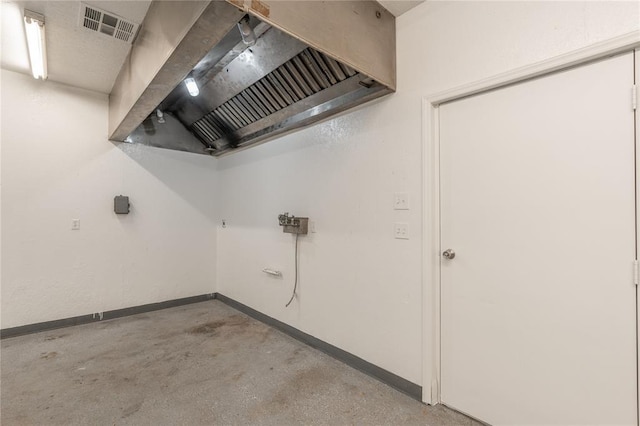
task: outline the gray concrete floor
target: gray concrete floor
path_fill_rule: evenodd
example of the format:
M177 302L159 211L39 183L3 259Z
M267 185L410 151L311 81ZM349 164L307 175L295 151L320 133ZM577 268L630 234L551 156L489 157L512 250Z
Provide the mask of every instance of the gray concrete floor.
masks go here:
M326 425L476 425L471 419L440 406L427 406L344 364L230 308L217 300L106 321L2 340L1 347L1 425L110 425L114 424L157 425L248 424L271 425L309 424Z

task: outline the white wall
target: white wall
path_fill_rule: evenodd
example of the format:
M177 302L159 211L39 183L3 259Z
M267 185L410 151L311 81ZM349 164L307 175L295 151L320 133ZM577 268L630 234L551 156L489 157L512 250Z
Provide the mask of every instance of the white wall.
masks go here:
M413 382L422 384L421 275L422 178L421 159L421 97L465 84L639 29L640 5L635 2L426 2L397 19L398 92L375 104L311 128L218 161L220 216L228 221L227 229L218 228L218 291L393 372ZM285 211L312 218L317 224L317 233L300 238L300 274L299 297L288 309L284 307L293 286L293 238L277 226L277 214ZM393 211L393 192L408 192L411 211ZM409 222L411 238L407 241L393 239L393 222ZM283 280L268 277L260 271L266 266L284 271Z
M2 202L2 328L10 327L207 293L215 292L215 171L213 158L131 145L115 145L107 140L108 99L106 95L54 83L37 81L29 76L1 70ZM113 211L113 197L119 194L131 196L132 212L128 215L116 215ZM72 218L80 218L81 230L71 231Z
M344 349L416 383L422 384L422 314L421 237L422 230L421 97L486 77L639 29L639 3L587 2L426 2L397 19L398 93L362 109L246 151L220 159L127 145L114 146L107 141L107 97L2 71L2 328L215 291L222 293ZM300 297L286 309L293 282L293 238L277 227L277 215L285 211L311 218L317 225L317 233L300 238ZM120 193L131 196L134 211L128 216L113 215L112 197ZM411 238L405 241L392 239L393 222L409 222ZM393 192L408 192L411 211L393 211ZM283 279L275 279L260 272L266 266L284 271ZM81 231L70 231L71 218L81 218ZM228 228L219 227L221 219L228 220Z

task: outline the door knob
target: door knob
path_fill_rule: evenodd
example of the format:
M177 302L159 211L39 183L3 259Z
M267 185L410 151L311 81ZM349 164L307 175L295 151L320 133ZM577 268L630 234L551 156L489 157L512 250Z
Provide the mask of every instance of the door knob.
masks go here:
M442 254L443 257L449 260L451 260L455 258L455 252L451 249L446 249Z

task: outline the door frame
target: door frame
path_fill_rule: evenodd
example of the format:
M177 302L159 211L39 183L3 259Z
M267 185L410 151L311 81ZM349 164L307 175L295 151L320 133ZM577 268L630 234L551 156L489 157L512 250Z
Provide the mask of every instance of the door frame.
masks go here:
M423 97L422 102L422 193L423 197L422 234L422 390L422 402L433 405L441 403L441 336L440 251L440 149L439 108L441 104L514 84L562 70L578 66L613 55L640 48L640 30L638 30L539 62L488 78ZM636 168L637 189L640 187L640 168ZM640 162L640 148L636 147L636 153ZM640 129L638 129L636 144L639 145ZM636 117L640 126L640 114L637 110ZM640 408L640 392L638 404ZM636 241L640 240L639 234ZM640 295L638 301L640 307Z

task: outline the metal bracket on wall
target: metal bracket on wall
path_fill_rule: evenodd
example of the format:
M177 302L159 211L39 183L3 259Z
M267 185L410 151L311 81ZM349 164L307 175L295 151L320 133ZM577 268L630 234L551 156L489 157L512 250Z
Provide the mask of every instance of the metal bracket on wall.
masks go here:
M309 218L305 217L297 217L293 215L289 216L288 212L278 215L279 225L283 227L283 233L302 234L308 234L308 224Z

